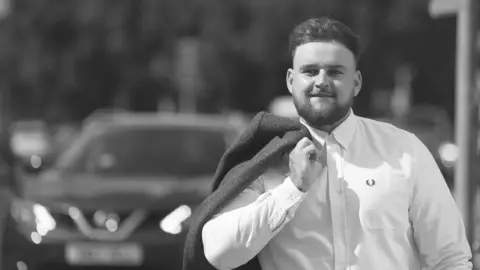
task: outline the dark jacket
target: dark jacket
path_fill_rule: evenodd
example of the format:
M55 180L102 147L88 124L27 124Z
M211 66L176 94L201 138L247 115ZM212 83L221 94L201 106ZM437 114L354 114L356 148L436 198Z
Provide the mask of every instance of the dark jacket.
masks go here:
M190 228L186 239L183 257L183 270L209 270L216 269L205 259L202 240L202 229L205 223L209 220L264 172L269 167L278 162L282 155L290 152L301 138L306 137L311 138L307 128L298 121L273 115L265 112L259 112L245 130L225 152L219 164L214 178L213 193L206 198L196 210L191 220ZM246 264L236 269L247 270L261 270L257 256Z

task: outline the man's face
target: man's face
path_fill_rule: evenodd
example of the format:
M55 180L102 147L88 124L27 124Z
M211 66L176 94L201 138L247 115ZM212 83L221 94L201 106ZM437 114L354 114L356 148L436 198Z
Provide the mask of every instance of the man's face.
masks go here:
M321 127L335 124L345 116L349 111L352 105L354 97L358 94L361 88L361 76L360 72L356 70L356 61L352 52L341 44L333 41L311 42L298 46L295 52L293 62L293 68L288 70L287 75L287 86L293 97L294 103L299 115L310 125L314 127Z

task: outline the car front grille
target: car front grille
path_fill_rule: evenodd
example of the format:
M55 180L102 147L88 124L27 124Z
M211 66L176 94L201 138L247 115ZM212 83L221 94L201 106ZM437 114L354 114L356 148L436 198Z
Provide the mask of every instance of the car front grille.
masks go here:
M93 228L101 228L103 227L97 225L94 219L95 212L93 211L84 213L83 214L89 225ZM121 225L132 213L132 211L127 211L129 212L117 212L114 214L118 215L118 224Z
M168 215L172 210L164 210L162 211L158 211L149 213L143 221L138 228L138 230L159 230L159 225L160 221Z
M131 233L132 234L145 231L160 231L160 223L173 209L161 209L159 210L153 210L149 212L139 220L137 224ZM79 226L71 216L68 213L54 212L53 211L52 216L55 220L58 228L66 229L73 232L81 232ZM106 230L105 226L100 226L96 223L94 219L95 211L86 211L82 213L84 218L89 227L94 230ZM114 213L118 218L118 227L121 228L125 221L130 218L133 214L135 210L116 212Z
M68 213L51 213L52 216L56 222L57 226L58 227L64 229L70 230L74 230L76 229L76 225L75 223Z

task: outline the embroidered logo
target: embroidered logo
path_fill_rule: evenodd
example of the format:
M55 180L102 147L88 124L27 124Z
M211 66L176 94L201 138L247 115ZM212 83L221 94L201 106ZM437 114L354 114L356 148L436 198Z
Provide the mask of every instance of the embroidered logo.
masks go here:
M373 179L368 179L367 181L366 179L366 184L370 187L374 186L376 183L377 182Z

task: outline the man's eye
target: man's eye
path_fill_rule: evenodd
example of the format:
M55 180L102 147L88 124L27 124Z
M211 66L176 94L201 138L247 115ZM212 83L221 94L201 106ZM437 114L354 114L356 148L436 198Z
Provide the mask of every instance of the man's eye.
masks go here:
M329 70L329 72L328 72L330 76L338 76L343 74L343 72L339 70Z
M307 74L309 76L314 76L318 74L318 70L306 70L305 69L304 74Z

